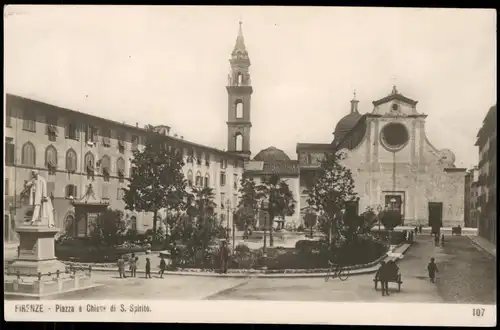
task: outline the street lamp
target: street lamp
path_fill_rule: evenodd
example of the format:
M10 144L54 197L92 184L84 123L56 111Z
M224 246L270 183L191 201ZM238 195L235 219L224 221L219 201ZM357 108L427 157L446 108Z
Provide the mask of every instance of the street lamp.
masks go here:
M378 226L378 230L380 236L381 234L380 232L381 228L381 220L380 213L382 210L383 209L381 205L378 205L377 208Z
M263 254L264 258L266 256L267 240L267 222L269 203L267 200L263 200L261 204L261 209L263 213L264 211L264 237Z
M229 233L230 229L229 222L230 218L229 220L230 215L231 203L229 199L227 199L226 202L227 215L226 224L226 239L230 238L229 237Z

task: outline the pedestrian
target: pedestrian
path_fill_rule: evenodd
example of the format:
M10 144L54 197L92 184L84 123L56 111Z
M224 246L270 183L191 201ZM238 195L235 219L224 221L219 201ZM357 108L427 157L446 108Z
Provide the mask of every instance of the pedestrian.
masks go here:
M419 227L419 234L422 234L423 227L424 226L420 224Z
M150 259L148 258L146 258L145 271L145 277L150 279L152 278L151 275L151 268Z
M444 234L442 234L441 237L441 246L444 247Z
M136 277L136 274L139 262L138 261L139 258L137 256L133 259L132 263L131 267L132 267L131 271L132 273L132 277Z
M118 269L120 278L126 278L125 271L125 262L122 256L120 256L117 262Z
M177 266L177 258L178 252L176 244L175 240L174 242L173 240L170 251L171 263L171 268L175 270Z
M435 246L439 246L439 235L437 232L434 237L435 245Z
M160 278L163 278L163 274L164 274L166 268L166 264L165 260L163 256L161 256L160 265L159 269L160 268L159 272Z
M387 268L385 261L381 261L379 269L377 271L376 276L377 280L381 283L382 291L382 296L389 295L388 288Z
M414 234L417 235L418 233L418 227L417 225L414 229Z
M221 243L220 252L220 257L221 265L220 272L226 274L228 269L228 263L230 252L228 247L227 246L227 241L223 240Z
M435 283L435 276L438 271L437 265L435 263L435 258L431 258L429 263L427 267L428 272L430 280L431 283Z

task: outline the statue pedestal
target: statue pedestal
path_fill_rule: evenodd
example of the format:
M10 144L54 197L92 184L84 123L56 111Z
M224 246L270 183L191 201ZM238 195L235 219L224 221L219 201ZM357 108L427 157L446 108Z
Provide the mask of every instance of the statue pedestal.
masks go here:
M45 226L29 225L25 225L15 229L19 235L20 244L19 247L19 255L15 261L8 266L8 273L13 274L18 274L28 276L36 276L39 272L43 275L54 274L58 271L64 274L65 270L65 265L55 258L55 236L60 230L56 228L50 228Z

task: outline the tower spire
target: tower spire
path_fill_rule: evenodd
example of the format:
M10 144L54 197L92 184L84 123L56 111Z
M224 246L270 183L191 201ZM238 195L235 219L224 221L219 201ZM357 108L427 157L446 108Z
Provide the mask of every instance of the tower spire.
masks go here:
M239 52L246 54L247 54L246 46L245 46L242 28L242 25L243 23L240 19L239 24L239 29L238 34L235 45L233 50L233 54L235 54Z
M351 101L351 113L358 113L358 105L359 101L356 98L356 90L354 90L353 97L353 99Z

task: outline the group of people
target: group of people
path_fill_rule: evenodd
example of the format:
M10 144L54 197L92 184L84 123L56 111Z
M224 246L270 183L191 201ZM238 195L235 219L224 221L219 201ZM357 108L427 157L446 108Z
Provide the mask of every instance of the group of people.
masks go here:
M130 277L136 277L137 271L139 264L139 259L133 252L127 261L123 256L120 256L117 262L118 270L120 278L126 278L126 267L128 263L130 273ZM174 242L170 249L170 258L166 259L164 255L160 255L160 261L158 274L161 279L169 266L175 269L177 261L178 250ZM227 274L231 254L231 250L229 249L227 241L223 240L221 243L218 253L218 257L220 262L220 273ZM145 270L145 278L151 278L151 261L149 257L146 257Z

